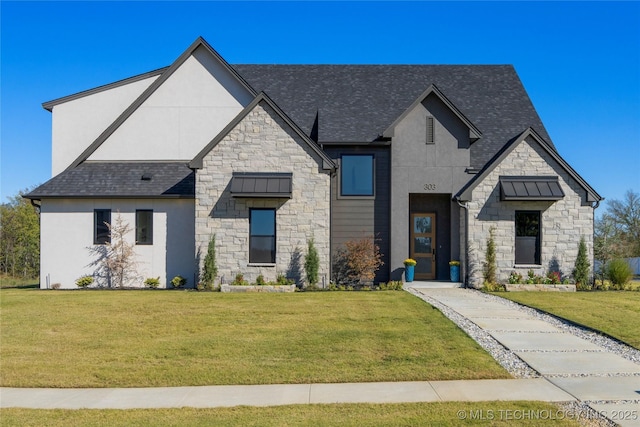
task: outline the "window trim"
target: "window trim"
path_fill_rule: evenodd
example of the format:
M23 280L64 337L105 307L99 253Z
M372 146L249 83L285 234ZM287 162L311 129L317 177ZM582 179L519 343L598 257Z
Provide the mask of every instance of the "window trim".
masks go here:
M143 245L147 246L149 245L153 245L153 209L137 209L135 212L135 245ZM149 230L148 233L148 237L147 241L141 242L138 240L139 234L139 213L144 213L150 213L150 220L148 226Z
M248 259L248 263L251 265L259 265L264 266L275 265L277 258L277 212L275 208L249 208L249 236ZM251 224L254 211L269 211L273 212L273 234L272 261L270 262L261 261L252 259L252 240L254 236L251 231ZM271 235L255 235L255 237L271 237Z
M112 211L111 209L93 209L93 245L104 245L111 242L110 234L109 229L104 223L111 223ZM98 216L99 212L108 214L108 219L101 224L98 223ZM106 237L100 237L104 235L106 232Z
M342 153L340 156L340 164L338 176L338 184L337 199L374 199L376 194L376 157L374 153L367 152L363 153L357 152L352 153ZM371 194L366 194L362 195L356 194L343 194L343 188L342 183L343 181L342 174L344 170L343 163L343 157L371 157L372 172L371 175L371 180L372 190Z
M516 210L514 213L514 266L541 266L542 258L542 212L539 210ZM518 236L518 227L517 218L518 214L537 214L538 218L538 232L536 238L536 243L533 263L528 262L524 263L518 263L517 250L517 241L518 237L533 237L531 236Z

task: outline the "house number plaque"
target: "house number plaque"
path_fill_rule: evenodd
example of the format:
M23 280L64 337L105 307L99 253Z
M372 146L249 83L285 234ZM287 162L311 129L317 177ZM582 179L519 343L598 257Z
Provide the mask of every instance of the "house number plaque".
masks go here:
M424 184L424 190L429 191L435 191L436 189L436 185L434 184Z

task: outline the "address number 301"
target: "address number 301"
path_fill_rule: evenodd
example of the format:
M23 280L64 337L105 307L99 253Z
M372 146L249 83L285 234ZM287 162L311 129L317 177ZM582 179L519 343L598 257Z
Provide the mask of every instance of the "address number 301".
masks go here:
M435 191L436 189L436 185L434 184L424 184L424 190L429 191Z

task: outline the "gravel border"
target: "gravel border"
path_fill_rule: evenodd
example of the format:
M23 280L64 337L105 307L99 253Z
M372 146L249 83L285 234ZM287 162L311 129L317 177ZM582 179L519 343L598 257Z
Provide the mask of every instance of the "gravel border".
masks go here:
M516 378L539 378L544 377L529 366L514 353L494 339L490 334L456 311L414 288L409 287L404 289L435 307L479 344L486 351L504 368ZM464 292L472 292L475 296L499 303L550 324L565 332L586 340L603 348L603 351L613 353L640 365L640 350L634 348L613 338L574 323L495 295L487 294L477 290L465 288ZM612 403L607 401L575 401L557 404L559 408L567 414L579 414L578 422L583 426L592 427L616 427L616 423L604 417L588 405L595 403ZM609 376L640 376L635 374L610 374ZM613 403L624 403L621 400Z

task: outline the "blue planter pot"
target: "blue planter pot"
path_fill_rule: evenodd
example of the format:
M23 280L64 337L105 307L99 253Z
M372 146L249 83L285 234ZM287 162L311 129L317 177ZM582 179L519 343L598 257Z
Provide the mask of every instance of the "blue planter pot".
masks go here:
M460 276L460 267L458 266L450 266L450 280L453 282L459 282Z
M411 265L406 265L405 268L405 278L406 282L412 282L414 279L414 270L415 266Z

